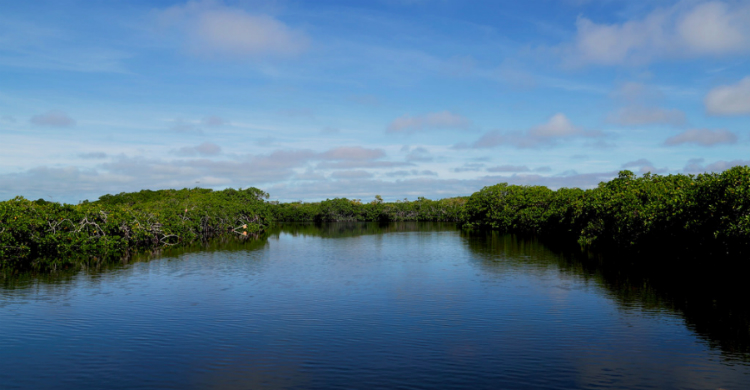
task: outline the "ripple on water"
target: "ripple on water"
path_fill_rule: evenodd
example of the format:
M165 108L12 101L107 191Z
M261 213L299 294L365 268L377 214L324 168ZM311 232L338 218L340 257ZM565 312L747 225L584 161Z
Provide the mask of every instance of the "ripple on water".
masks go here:
M553 253L536 242L515 247L463 236L457 230L416 231L335 239L282 233L265 246L245 251L198 252L136 264L109 273L77 275L64 283L32 283L17 289L0 290L0 381L4 388L346 388L592 388L747 388L750 369L741 362L730 364L686 326L684 319L668 309L644 307L633 301L622 303L587 271L573 272Z

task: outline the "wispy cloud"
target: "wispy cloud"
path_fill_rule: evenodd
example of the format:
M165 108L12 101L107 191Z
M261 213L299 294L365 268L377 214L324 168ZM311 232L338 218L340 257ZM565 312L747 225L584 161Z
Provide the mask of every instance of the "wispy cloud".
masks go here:
M471 121L460 115L452 113L448 111L442 111L416 116L405 115L396 119L389 124L387 128L387 132L392 133L412 133L420 131L439 129L450 129L463 130L468 129L471 125Z
M643 64L665 58L701 56L717 56L750 51L750 6L745 2L724 2L720 1L700 2L692 2L684 1L667 8L657 8L642 18L630 20L620 23L597 23L586 17L580 15L576 23L576 35L573 41L560 47L564 63L571 66L593 65L622 65Z
M410 150L406 157L406 161L417 162L428 162L433 160L433 157L427 149L423 147L417 147Z
M83 159L104 159L108 157L108 154L104 152L90 152L86 153L81 153L77 156Z
M626 125L630 126L635 125L658 124L680 125L684 124L686 120L685 115L682 111L675 109L668 109L655 107L631 106L622 108L611 114L607 118L608 122L621 125Z
M719 160L709 164L704 164L705 160L704 158L694 158L689 160L683 169L683 172L697 174L707 172L721 172L735 166L745 166L750 165L750 160L743 160L739 159L733 160Z
M452 171L457 173L468 172L476 172L481 170L485 165L484 163L466 163L459 167L453 168Z
M42 126L61 127L71 127L75 125L76 121L64 112L54 110L56 111L50 111L46 113L33 116L29 121L33 124Z
M485 170L489 172L501 173L515 173L532 172L530 171L539 172L548 172L552 171L552 168L548 166L543 166L532 169L525 165L500 165L498 166L490 167Z
M668 168L656 168L652 162L646 159L642 158L637 160L628 162L622 165L622 168L637 168L639 173L663 173L668 171Z
M734 85L725 85L719 86L709 91L704 100L707 112L713 115L746 115L750 114L750 76L744 78Z
M544 146L551 146L563 139L580 138L594 138L604 136L600 131L589 131L574 125L562 112L554 115L546 122L525 131L519 132L512 132L492 131L485 134L471 145L456 145L453 147L457 149L464 148L491 148L502 145L514 146L520 148L532 148Z
M386 155L384 150L375 148L373 149L356 146L352 146L350 147L338 147L322 153L320 157L326 160L343 160L356 161L380 159Z
M298 55L309 47L310 39L307 34L300 30L292 28L281 21L268 15L249 13L239 8L226 6L214 1L191 1L184 5L174 6L160 12L158 16L162 26L178 29L183 35L188 50L195 54L208 57L221 56L230 58L253 59L264 57L286 57Z
M385 175L389 177L395 177L418 176L438 176L438 173L430 170L418 170L415 169L411 170L400 170L396 171L386 172Z
M205 117L202 121L203 125L207 126L212 127L222 126L228 123L227 121L220 117L213 115L211 116Z
M127 70L123 63L127 59L133 54L115 48L110 45L103 45L91 39L91 35L77 34L70 28L61 28L50 22L11 16L13 12L4 12L0 17L0 65L18 68L23 68L39 70L59 70L77 72L95 72L127 74ZM7 8L3 11L12 11Z
M367 171L361 170L346 170L342 171L337 171L332 173L330 177L341 180L348 180L365 179L370 178L374 176L373 174Z
M657 106L664 97L659 89L640 83L629 82L623 84L610 94L615 100L620 102L624 105L614 112L610 113L607 117L607 121L615 124L628 126L654 124L667 124L677 126L684 124L686 120L685 114L681 110L664 108Z
M736 143L738 139L737 135L727 130L723 129L712 130L708 129L690 129L674 136L670 137L665 141L665 145L669 146L673 146L685 144L694 144L702 146L712 146L720 144L732 144Z
M183 147L178 150L174 153L180 156L194 156L198 155L203 156L215 156L221 153L221 148L220 146L210 142L204 142L194 147Z
M181 119L176 119L170 124L169 130L177 133L190 134L202 135L203 131L198 125L192 122Z
M277 114L284 117L295 118L303 118L310 119L315 117L315 113L311 109L307 108L296 108L292 109L285 109L277 111Z

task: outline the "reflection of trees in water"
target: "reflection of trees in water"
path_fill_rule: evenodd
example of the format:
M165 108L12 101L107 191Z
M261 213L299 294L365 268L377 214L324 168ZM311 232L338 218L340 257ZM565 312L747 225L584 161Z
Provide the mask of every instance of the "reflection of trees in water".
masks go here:
M327 222L323 223L284 223L268 231L272 234L286 233L295 236L308 236L326 238L344 238L355 237L365 235L372 235L401 232L424 232L453 231L457 230L457 223L419 222Z
M11 289L26 288L35 284L54 284L65 285L74 280L81 272L92 276L120 271L127 268L128 264L147 261L167 257L177 257L188 253L222 251L226 252L256 250L267 246L269 237L278 237L279 233L326 238L342 238L400 232L430 231L453 231L457 229L457 223L406 222L331 222L329 223L285 223L272 226L263 232L246 239L229 236L220 236L207 241L181 246L162 247L154 250L128 253L120 257L101 259L82 258L72 262L65 260L65 266L52 268L48 265L54 261L39 262L37 266L32 266L25 269L12 268L0 269L0 288Z
M65 285L71 283L81 272L88 276L94 276L119 272L127 268L129 264L149 261L167 257L176 257L186 254L200 252L225 252L252 251L261 249L267 245L269 234L264 232L247 239L232 237L220 237L207 241L184 246L161 247L155 250L128 253L119 258L97 259L80 259L74 262L66 262L66 266L51 270L46 262L40 263L38 267L0 269L0 288L9 289L18 289L27 288L35 284L48 284Z
M743 274L737 270L711 270L711 264L686 263L659 268L653 267L665 261L650 261L646 258L639 258L636 263L628 259L607 259L589 253L583 254L576 248L565 248L549 243L543 244L538 239L491 232L461 233L465 243L478 260L478 265L489 272L504 272L513 267L555 268L564 274L586 282L592 282L604 287L619 306L627 309L640 308L649 311L665 311L675 313L684 319L687 327L708 343L710 347L719 350L726 359L733 361L750 361L750 312Z
M673 312L684 318L686 325L713 348L720 350L727 359L750 361L750 311L741 271L724 269L712 271L711 263L685 263L654 269L653 264L663 264L664 260L651 262L641 258L636 264L625 259L616 261L582 253L576 248L565 248L532 238L488 232L462 233L463 242L473 254L479 267L491 273L506 273L509 269L522 267L540 270L556 270L567 277L604 287L620 307ZM82 272L91 276L121 271L127 268L127 264L165 257L174 257L193 252L234 251L260 250L268 244L268 238L284 233L296 236L308 236L326 238L342 238L400 232L424 232L453 231L457 229L454 223L407 222L384 223L341 222L320 224L306 223L291 223L273 227L256 239L243 241L232 239L217 239L194 246L166 248L160 251L136 254L114 261L87 261L68 268L52 272L39 270L18 270L0 271L0 289L27 288L35 284L69 284Z

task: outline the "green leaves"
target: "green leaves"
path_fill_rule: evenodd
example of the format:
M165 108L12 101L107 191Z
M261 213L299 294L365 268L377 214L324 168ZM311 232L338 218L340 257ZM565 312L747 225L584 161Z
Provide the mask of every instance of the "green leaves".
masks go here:
M35 259L42 258L69 260L76 257L107 256L117 256L126 251L187 243L197 240L204 240L217 235L229 234L245 239L264 229L271 219L264 199L268 194L255 188L243 190L230 189L216 192L211 190L195 189L151 191L146 190L136 193L102 196L99 201L74 205L67 205L38 200L33 202L20 197L0 203L0 263L26 264Z
M109 256L130 250L182 244L226 234L244 239L260 232L272 221L454 221L462 223L465 228L487 228L507 232L536 234L578 243L583 246L637 251L665 248L699 249L702 255L750 256L750 167L734 167L720 174L682 175L646 175L639 177L629 171L622 171L616 178L593 189L562 188L555 191L539 186L517 186L504 183L486 187L468 197L451 198L434 201L420 197L414 201L384 202L379 196L370 202L340 198L314 203L295 202L291 203L265 202L269 195L257 188L216 190L204 189L162 190L101 196L98 201L76 205L59 204L41 200L31 201L19 197L0 203L0 264L25 264L36 258L62 259L83 256Z
M466 200L465 198L449 198L435 201L420 197L414 201L383 202L382 197L376 196L375 200L365 204L359 200L352 200L345 198L328 199L318 203L308 203L298 202L270 205L275 221L301 222L360 221L447 221L456 222L461 220Z
M623 171L614 179L590 190L562 188L553 192L543 187L510 185L503 183L484 188L471 196L466 205L463 221L465 227L484 227L506 232L538 234L577 240L582 246L639 251L655 248L701 248L702 253L739 255L750 253L750 167L735 167L720 174L686 175L672 175L664 176L647 174L640 178L629 171Z

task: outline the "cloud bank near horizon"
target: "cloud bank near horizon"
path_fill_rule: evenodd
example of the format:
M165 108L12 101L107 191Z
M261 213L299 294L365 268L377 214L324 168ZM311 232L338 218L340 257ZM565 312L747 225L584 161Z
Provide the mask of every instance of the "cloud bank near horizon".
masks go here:
M178 187L258 187L283 200L317 200L339 196L436 197L467 195L495 182L588 188L615 176L620 169L663 174L722 170L747 163L750 109L750 4L735 1L587 2L517 3L510 12L507 3L487 2L470 7L457 0L434 2L366 2L344 8L338 2L282 3L270 1L175 0L84 6L71 0L8 3L0 6L0 73L4 82L0 97L0 198L19 196L75 202L108 193Z

